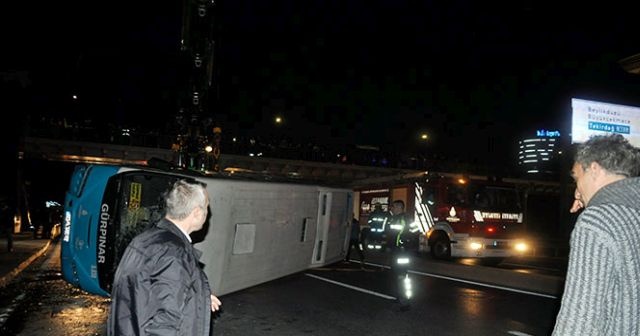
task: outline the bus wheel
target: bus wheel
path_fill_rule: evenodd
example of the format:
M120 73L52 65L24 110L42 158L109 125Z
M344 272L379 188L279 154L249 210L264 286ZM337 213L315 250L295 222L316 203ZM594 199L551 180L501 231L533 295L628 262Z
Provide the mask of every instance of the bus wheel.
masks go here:
M436 259L441 259L443 260L450 259L451 255L451 245L449 239L444 235L441 234L436 237L431 244L431 255Z

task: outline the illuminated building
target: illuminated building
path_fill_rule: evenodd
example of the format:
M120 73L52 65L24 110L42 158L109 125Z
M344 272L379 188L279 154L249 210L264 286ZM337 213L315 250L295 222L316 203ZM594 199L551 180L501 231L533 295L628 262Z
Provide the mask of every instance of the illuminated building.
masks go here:
M560 131L539 130L535 132L535 137L526 138L519 141L518 152L518 165L520 172L526 175L538 174L541 175L552 175L557 173L559 159L559 155L562 154L560 143Z

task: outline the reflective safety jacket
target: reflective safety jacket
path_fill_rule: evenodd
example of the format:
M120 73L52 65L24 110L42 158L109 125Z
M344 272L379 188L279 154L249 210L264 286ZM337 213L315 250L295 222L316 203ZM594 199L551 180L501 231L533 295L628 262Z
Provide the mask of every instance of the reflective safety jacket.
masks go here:
M367 224L370 228L370 232L384 232L388 223L389 218L389 214L387 212L379 211L375 211L370 214Z
M408 231L407 225L404 212L400 214L393 215L389 221L389 227L392 232L394 232L393 237L394 238L393 245L399 247L404 244L404 240L403 240L405 232Z

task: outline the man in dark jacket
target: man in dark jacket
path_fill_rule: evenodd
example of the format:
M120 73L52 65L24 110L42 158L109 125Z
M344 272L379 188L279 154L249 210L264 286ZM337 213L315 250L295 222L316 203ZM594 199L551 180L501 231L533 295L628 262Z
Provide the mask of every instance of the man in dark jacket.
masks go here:
M112 302L108 318L107 335L210 335L210 325L211 313L219 309L221 303L211 292L207 278L199 264L200 251L196 250L191 243L190 233L202 229L207 217L209 199L204 185L178 180L166 196L166 216L153 227L134 238L125 250L116 272L111 296Z

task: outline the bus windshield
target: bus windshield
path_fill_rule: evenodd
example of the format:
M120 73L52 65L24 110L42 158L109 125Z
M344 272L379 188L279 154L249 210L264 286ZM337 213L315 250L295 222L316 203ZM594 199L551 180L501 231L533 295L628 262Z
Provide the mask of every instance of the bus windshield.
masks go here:
M164 208L163 195L179 177L155 173L135 171L122 173L114 176L109 179L105 192L102 204L104 209L110 209L110 216L109 227L104 240L104 252L100 252L100 244L97 249L99 258L98 267L101 287L110 292L111 283L119 260L130 241L138 234L156 222L164 216ZM106 254L100 263L100 253Z

